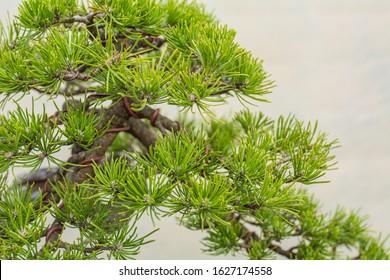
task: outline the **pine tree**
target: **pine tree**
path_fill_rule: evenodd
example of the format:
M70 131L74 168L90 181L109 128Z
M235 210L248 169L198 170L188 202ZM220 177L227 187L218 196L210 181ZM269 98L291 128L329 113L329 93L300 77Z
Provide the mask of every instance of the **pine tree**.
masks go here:
M218 118L213 112L213 106L223 104L236 97L246 109L246 104L261 104L274 85L261 62L235 42L235 31L222 24L200 4L194 1L164 0L90 0L86 2L75 0L26 0L19 6L19 15L0 31L0 104L3 109L13 101L18 108L0 116L0 241L0 258L5 259L127 259L136 257L143 245L151 242L153 231L145 236L137 235L137 221L146 214L152 221L174 215L179 217L178 225L207 233L201 245L205 252L214 255L243 254L250 259L263 259L279 257L294 259L389 259L389 250L380 238L374 236L365 219L356 212L337 208L333 214L322 213L317 202L303 185L325 183L322 175L335 167L333 149L338 146L337 140L328 139L328 134L318 131L317 122L303 122L290 115L273 120L261 113L245 109L228 118ZM56 103L56 112L35 113L34 104L37 97ZM159 108L161 104L173 105L179 112L177 119L167 118ZM31 96L33 106L24 109L18 102L24 96ZM71 228L79 234L72 242L64 241L63 236ZM71 156L66 160L55 155L62 150L71 150ZM13 176L14 167L21 167L28 171L22 176ZM202 118L193 118L191 112L199 112ZM286 239L296 243L291 247L286 247Z

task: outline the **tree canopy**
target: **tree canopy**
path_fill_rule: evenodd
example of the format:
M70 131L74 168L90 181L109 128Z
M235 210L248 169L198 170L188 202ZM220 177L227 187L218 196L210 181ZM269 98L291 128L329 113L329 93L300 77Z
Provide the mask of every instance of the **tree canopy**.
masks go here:
M281 257L296 259L389 259L389 251L383 240L373 235L364 217L340 207L330 214L322 213L318 203L302 185L325 183L324 174L335 167L334 148L338 147L338 142L319 130L316 122L303 122L290 114L273 120L262 113L244 109L229 118L220 118L213 113L213 106L224 104L234 97L244 105L264 103L274 84L261 62L235 41L235 31L222 24L198 2L173 0L92 0L86 1L24 0L19 8L19 15L0 31L0 105L4 108L11 103L16 103L18 108L0 116L0 258L5 259L127 259L136 257L143 245L152 241L153 231L144 237L137 234L137 223L142 215L148 215L152 221L174 215L179 217L178 224L193 230L203 230L207 235L200 245L206 253L217 255L242 254L251 259L263 259ZM55 101L56 112L36 113L34 107L36 97ZM168 118L158 106L163 104L174 105L180 113L178 119ZM72 242L64 241L62 236L70 229L76 230L77 236ZM9 180L15 167L25 168L26 174ZM32 107L24 108L18 100L31 95ZM58 151L71 150L69 159L58 158ZM191 112L200 112L202 120L191 117ZM294 245L287 247L286 242L292 240Z

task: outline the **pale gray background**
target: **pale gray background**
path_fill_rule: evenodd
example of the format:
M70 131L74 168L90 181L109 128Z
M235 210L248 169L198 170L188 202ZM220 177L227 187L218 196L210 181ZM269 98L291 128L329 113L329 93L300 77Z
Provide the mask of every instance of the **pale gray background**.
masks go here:
M293 113L302 120L319 120L320 129L329 133L330 137L339 139L343 147L336 150L339 169L328 174L326 178L333 181L328 184L308 187L322 202L324 211L334 210L338 204L351 209L361 209L361 214L370 214L369 222L374 230L385 235L390 234L390 125L390 1L386 0L243 0L203 0L207 8L214 11L221 21L237 31L237 41L244 47L252 51L254 55L264 60L264 65L278 85L269 96L270 104L261 103L256 110L261 110L273 117L283 114ZM198 244L202 234L178 228L173 219L164 219L156 224L162 229L152 237L157 241L144 247L139 258L146 259L198 259L211 258L202 254ZM16 13L19 1L10 1L0 0L1 7L0 15L3 20L9 10L12 15ZM220 115L241 109L236 101L230 105L216 110ZM140 226L140 232L146 232L151 226L146 218L144 223Z

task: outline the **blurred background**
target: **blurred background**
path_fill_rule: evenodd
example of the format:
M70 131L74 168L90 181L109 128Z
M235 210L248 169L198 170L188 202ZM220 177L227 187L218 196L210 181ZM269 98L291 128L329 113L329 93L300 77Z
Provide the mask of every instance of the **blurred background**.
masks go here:
M368 222L376 233L382 232L383 238L390 233L390 29L390 1L386 0L244 0L202 0L208 10L213 11L222 22L237 31L236 41L243 47L252 51L255 56L264 60L264 67L271 74L277 85L271 94L267 96L271 103L260 103L254 110L262 111L274 118L291 113L305 121L319 121L320 130L329 133L329 138L338 138L342 146L334 151L337 157L338 169L327 174L326 178L333 182L307 187L322 203L323 212L334 211L339 204L349 209L360 209L360 215L369 215ZM213 259L233 258L223 256L215 257L204 255L201 250L200 242L203 233L193 232L178 226L176 220L164 218L155 224L161 229L151 237L157 241L143 247L138 259ZM7 13L12 16L16 14L20 0L0 0L0 16L3 22L7 17ZM217 113L223 115L241 110L242 106L237 102L232 101L229 105L218 108ZM153 228L149 219L144 219L138 227L140 235ZM390 239L386 244L390 247Z

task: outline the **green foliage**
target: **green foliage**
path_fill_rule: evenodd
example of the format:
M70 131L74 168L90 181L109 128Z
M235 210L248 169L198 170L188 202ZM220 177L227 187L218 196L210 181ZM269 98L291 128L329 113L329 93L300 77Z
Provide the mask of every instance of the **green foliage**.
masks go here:
M166 21L167 25L172 26L188 21L208 23L212 23L216 21L216 20L213 14L206 11L204 5L193 0L192 1L186 0L182 1L176 0L167 0L165 5L166 13Z
M106 13L115 25L120 28L126 28L130 26L132 27L141 29L145 31L155 31L162 28L164 17L162 6L154 0L94 0L90 1L92 6L98 10Z
M89 44L88 41L88 35L85 33L79 33L74 30L61 30L53 29L45 39L40 41L34 45L34 57L30 57L27 62L30 67L29 73L34 81L36 81L34 87L40 87L51 93L57 93L60 89L64 74L68 72L74 71L89 61L88 54L84 46Z
M29 92L29 77L28 70L25 63L21 63L28 57L28 44L26 40L28 32L19 28L17 22L14 21L9 27L7 31L1 23L0 26L0 79L0 83L1 91L4 91L4 96L0 102L1 108L8 102L11 97L15 96L20 92Z
M2 259L28 259L33 257L39 250L38 242L40 241L42 233L47 227L45 223L46 218L44 213L45 209L42 204L42 196L40 196L33 198L31 191L23 188L19 185L9 188L4 185L4 182L1 182L0 197L1 195L0 208L0 228L1 248L0 250Z
M194 134L192 135L184 132L174 135L170 135L160 141L158 141L154 147L150 149L148 154L136 157L137 162L139 162L147 166L155 166L165 175L177 181L184 180L195 174L202 172L207 167L207 161L210 155L206 153L206 149L207 143L202 136L202 134Z
M54 23L60 19L65 16L73 15L77 10L78 4L78 0L66 0L61 2L53 0L32 0L28 1L23 1L19 8L19 16L17 17L23 27L43 32L48 28Z
M165 33L170 48L179 51L189 58L187 62L188 66L183 68L182 72L178 73L179 79L172 85L173 95L170 103L188 107L197 106L200 111L207 111L207 105L202 100L209 102L220 102L226 100L218 92L223 92L231 94L235 93L240 99L244 100L248 97L255 100L266 101L259 96L269 93L274 83L268 80L269 75L263 70L262 63L252 57L250 53L239 47L238 43L234 43L235 31L231 30L226 26L221 26L217 24L211 24L186 22L178 25ZM189 98L184 99L185 95Z
M50 210L52 216L56 217L57 221L65 225L69 228L76 228L79 232L79 236L75 244L67 244L63 247L71 253L83 252L87 255L92 254L91 258L100 258L105 257L119 259L128 259L139 253L139 247L150 242L144 240L148 235L142 237L138 237L134 220L128 221L127 215L121 215L120 212L124 210L123 205L117 206L105 199L96 199L98 192L94 189L90 188L87 183L76 187L72 182L67 180L63 183L54 182L53 185L63 204L53 203ZM126 221L122 221L123 217Z
M0 156L0 171L3 172L9 168L15 166L20 166L34 168L39 168L45 159L55 163L61 162L53 155L58 152L61 148L59 132L48 124L46 114L35 114L33 109L30 114L27 109L24 110L18 105L16 110L11 112L9 118L0 115L0 148L2 152Z
M274 84L262 63L235 41L236 32L221 24L197 1L164 0L98 0L83 1L25 0L19 8L19 14L9 27L0 27L0 105L4 108L12 101L18 106L0 117L0 259L130 259L136 256L154 231L139 237L136 229L140 218L146 215L153 221L170 216L177 217L181 226L204 232L203 251L215 255L239 254L253 260L282 257L293 259L389 259L389 251L383 239L374 237L366 222L356 211L347 211L340 206L334 213L323 213L304 185L325 183L324 175L335 166L333 151L339 143L318 130L317 122L302 122L292 115L282 116L274 120L261 113L244 110L228 118L220 119L213 114L213 107L237 98L241 103L264 101ZM34 105L37 92L39 97L54 102L57 112L36 113L34 107L25 109L17 102L29 94ZM181 113L175 122L164 115L154 106L167 103L181 111L198 110L203 117L200 121ZM27 169L27 174L13 179L11 186L7 182L16 167ZM76 237L68 243L63 237L70 232ZM61 159L58 152L72 153L67 160ZM295 244L286 250L286 242Z
M231 183L223 176L215 175L211 177L195 179L190 179L188 183L181 185L175 189L175 194L168 207L172 209L174 213L178 212L182 214L182 219L188 219L184 222L189 228L191 224L192 227L197 229L212 228L216 224L222 224L225 226L229 226L228 222L224 220L224 216L234 212L233 204L232 204L235 198L230 187Z
M99 138L104 135L108 128L109 128L109 124L99 129L98 127L101 123L103 119L103 115L95 115L95 107L89 110L84 106L76 102L72 103L66 103L66 111L64 112L59 111L59 117L61 122L64 126L64 129L58 128L62 135L64 137L69 140L69 144L76 144L82 148L87 149Z

